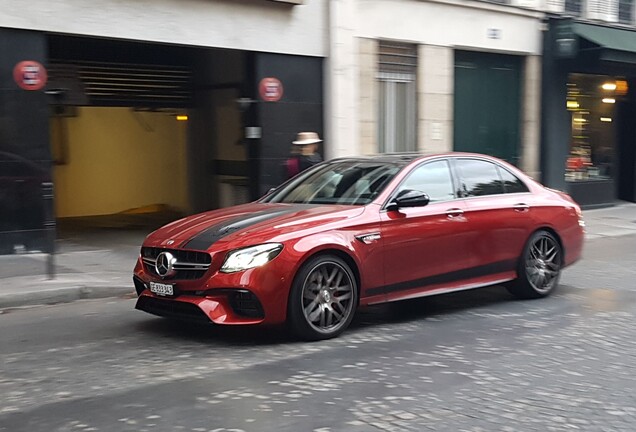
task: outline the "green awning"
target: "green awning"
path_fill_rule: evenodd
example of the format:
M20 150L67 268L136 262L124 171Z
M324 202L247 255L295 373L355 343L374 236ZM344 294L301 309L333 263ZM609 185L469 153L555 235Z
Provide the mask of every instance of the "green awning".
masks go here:
M619 28L580 23L573 23L573 32L580 37L589 41L598 46L600 50L600 59L608 61L636 64L636 31L628 30Z

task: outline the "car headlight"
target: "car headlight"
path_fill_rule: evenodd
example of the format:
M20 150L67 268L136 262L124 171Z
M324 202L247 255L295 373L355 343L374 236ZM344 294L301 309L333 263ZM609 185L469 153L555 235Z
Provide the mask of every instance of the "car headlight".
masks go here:
M229 273L246 270L252 268L262 266L276 257L283 250L283 245L276 243L269 243L245 248L232 251L228 254L220 270L222 272Z

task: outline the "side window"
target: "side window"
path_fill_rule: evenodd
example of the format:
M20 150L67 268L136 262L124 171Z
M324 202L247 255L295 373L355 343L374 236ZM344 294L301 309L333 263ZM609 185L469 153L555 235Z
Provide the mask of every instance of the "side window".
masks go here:
M504 193L504 188L496 165L490 162L474 159L457 159L457 166L461 176L460 189L462 196L466 197L492 195Z
M404 190L417 190L428 194L431 202L451 200L455 198L453 185L448 162L444 160L427 163L418 167L407 177L405 181L399 188L398 194Z
M516 193L529 192L529 190L525 184L521 180L504 168L499 167L499 173L502 179L504 187L505 193Z

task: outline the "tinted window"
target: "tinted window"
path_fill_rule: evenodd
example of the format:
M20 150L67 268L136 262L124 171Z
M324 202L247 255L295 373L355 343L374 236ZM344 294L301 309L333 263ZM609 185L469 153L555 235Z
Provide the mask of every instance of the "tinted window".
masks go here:
M518 178L507 170L503 168L499 167L499 173L502 179L504 186L505 193L512 193L529 192L529 190L525 184Z
M406 190L417 190L428 194L431 202L449 200L454 198L453 185L448 162L444 160L427 163L415 169L407 178L404 183L400 186L399 191Z
M504 189L496 165L492 163L485 161L473 159L458 159L457 164L461 177L460 190L463 196L479 196L499 194L504 194Z

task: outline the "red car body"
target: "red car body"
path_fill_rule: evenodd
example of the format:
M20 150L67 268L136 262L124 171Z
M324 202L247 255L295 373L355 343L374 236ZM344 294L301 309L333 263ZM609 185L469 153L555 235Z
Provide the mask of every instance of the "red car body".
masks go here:
M288 320L290 292L303 265L312 258L324 254L339 257L354 273L358 305L368 305L509 282L518 279L524 248L535 232L548 232L556 238L562 250L561 268L580 259L585 231L579 206L564 193L545 188L514 167L494 158L481 155L452 153L425 156L386 156L368 159L354 158L344 161L373 161L399 164L397 172L377 195L365 205L315 204L268 202L268 197L256 202L190 216L167 225L147 236L134 270L134 282L139 297L136 308L158 315L229 325L256 324L279 324ZM444 161L451 167L461 158L488 162L516 177L527 187L527 192L466 197L457 191L454 198L421 206L392 208L388 206L398 187L415 168L431 161ZM223 272L221 268L229 252L250 246L263 244L281 244L283 249L274 258L262 265L241 271ZM172 251L177 266L180 260L191 263L182 275L160 277L156 268L158 253ZM175 289L172 295L160 295L149 290L150 282L169 284ZM198 261L201 265L194 275L186 274ZM462 180L457 174L452 184L459 185Z

